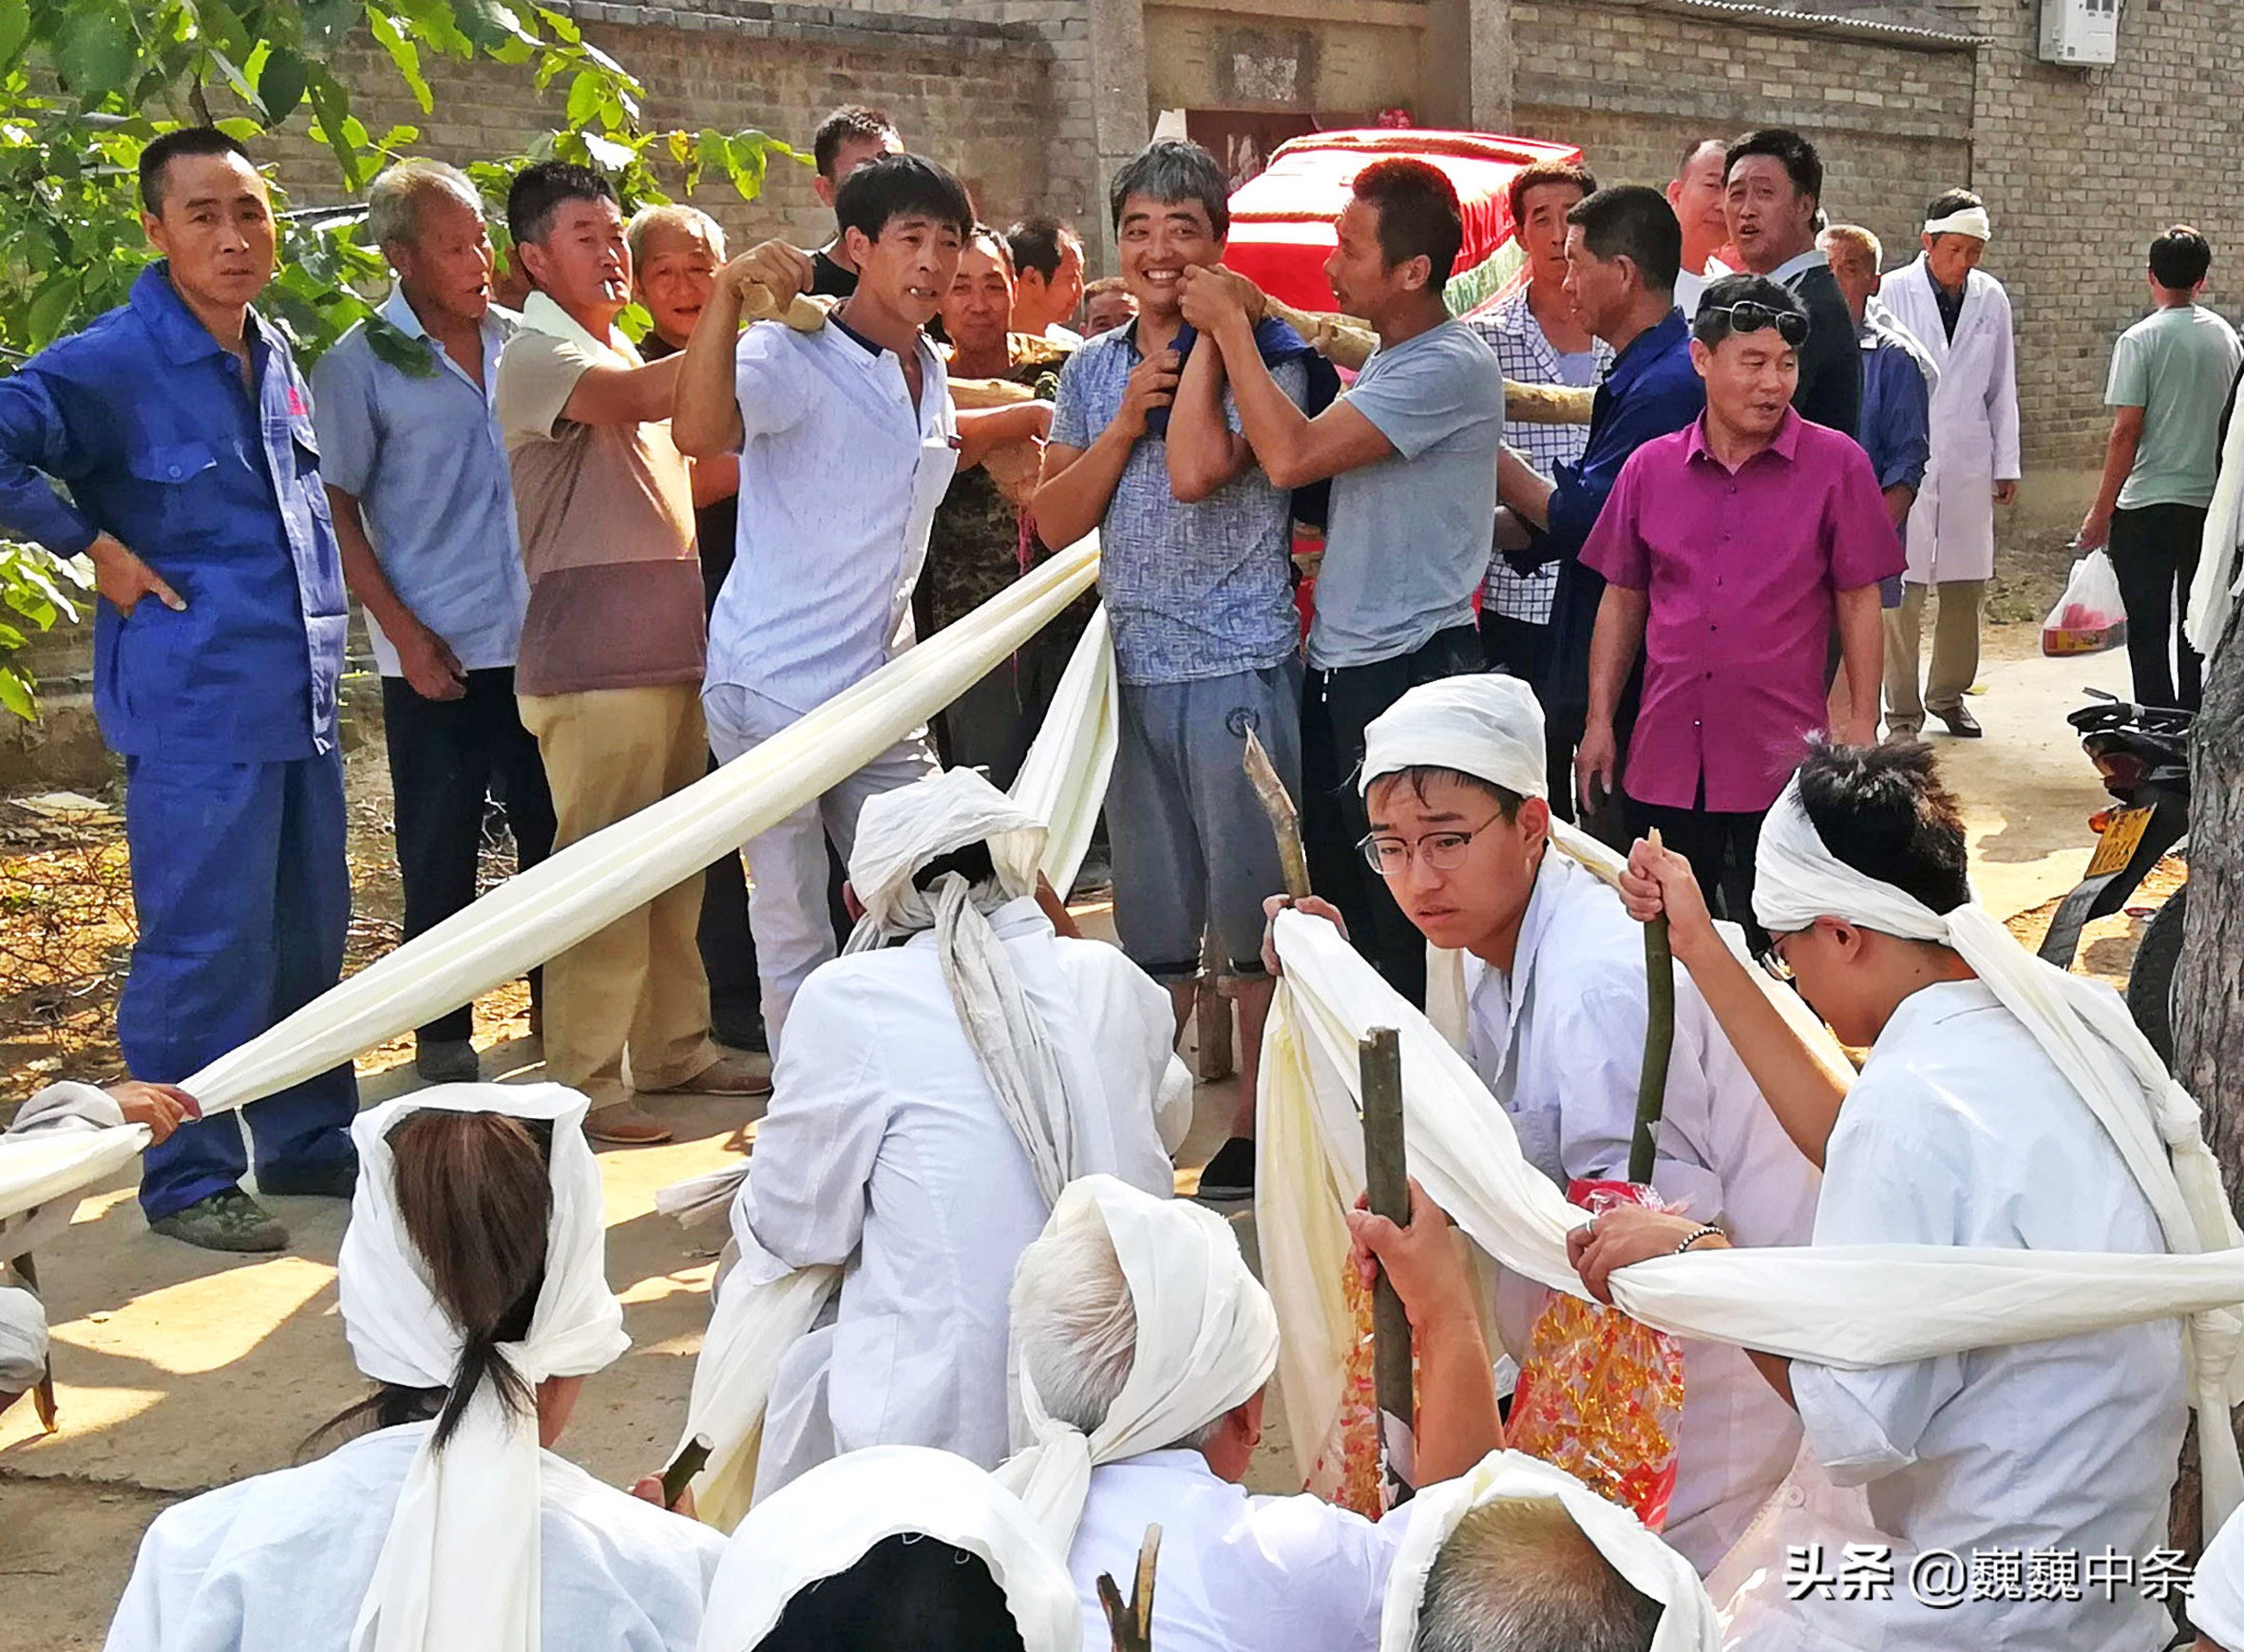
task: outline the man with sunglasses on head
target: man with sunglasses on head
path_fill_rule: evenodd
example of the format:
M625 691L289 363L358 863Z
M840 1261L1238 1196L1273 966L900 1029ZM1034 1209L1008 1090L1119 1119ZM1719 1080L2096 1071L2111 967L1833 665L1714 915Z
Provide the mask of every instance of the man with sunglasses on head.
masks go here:
M1761 819L1826 721L1826 663L1835 620L1853 716L1832 734L1847 745L1874 741L1882 654L1879 581L1901 571L1905 559L1867 456L1854 440L1805 419L1793 406L1809 315L1794 294L1768 278L1736 275L1711 283L1693 325L1692 361L1706 386L1706 411L1688 428L1644 445L1626 465L1582 553L1582 562L1607 579L1591 641L1588 718L1575 765L1583 790L1615 783L1615 710L1640 651L1645 660L1642 699L1623 782L1629 820L1639 836L1655 828L1693 864L1716 913L1750 926L1753 852Z
M1504 674L1455 676L1411 689L1368 727L1360 785L1372 828L1360 850L1412 924L1434 946L1461 956L1466 1000L1465 1057L1508 1116L1528 1160L1563 1191L1574 1180L1626 1180L1649 994L1642 932L1611 890L1551 841L1570 830L1550 815L1543 713L1527 684ZM1814 1223L1819 1178L1763 1099L1687 976L1678 975L1674 1044L1652 1185L1694 1225L1759 1235L1747 1244L1804 1244ZM1684 1408L1665 1539L1703 1572L1727 1552L1792 1465L1800 1443L1797 1420L1735 1346L1685 1342ZM1548 1293L1533 1282L1506 1274L1496 1287L1495 1326L1509 1349L1522 1351ZM1305 899L1300 908L1341 922L1328 903Z

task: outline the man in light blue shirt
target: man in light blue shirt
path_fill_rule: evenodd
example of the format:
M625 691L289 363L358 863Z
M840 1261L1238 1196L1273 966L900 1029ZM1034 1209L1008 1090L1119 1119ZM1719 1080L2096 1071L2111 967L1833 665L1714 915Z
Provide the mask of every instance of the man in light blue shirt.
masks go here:
M370 189L367 236L381 246L398 279L377 317L356 326L319 361L313 374L315 421L348 586L363 606L380 674L408 940L454 914L474 899L486 798L504 804L522 867L542 860L552 845L555 814L537 743L520 721L513 677L528 594L505 451L491 406L498 356L515 319L490 303L491 248L478 194L465 175L443 163L409 161L386 171ZM468 1005L418 1029L416 1070L428 1082L470 1081L479 1076Z

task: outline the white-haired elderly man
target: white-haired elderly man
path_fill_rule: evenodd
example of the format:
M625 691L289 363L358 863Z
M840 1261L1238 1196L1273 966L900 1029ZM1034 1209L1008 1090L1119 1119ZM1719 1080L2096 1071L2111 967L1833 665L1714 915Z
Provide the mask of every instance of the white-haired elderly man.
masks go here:
M491 303L492 251L480 195L463 172L439 162L412 160L389 168L370 187L365 238L380 246L397 279L376 316L352 328L313 369L314 419L348 588L362 605L380 674L408 940L473 901L487 799L503 804L522 867L542 861L554 841L555 812L537 742L521 722L513 677L529 594L505 449L492 407L499 355L518 318ZM418 1029L416 1070L428 1082L474 1080L479 1074L468 1005Z
M1585 856L1610 854L1549 813L1543 716L1529 687L1511 676L1485 673L1416 687L1369 726L1361 781L1372 828L1364 851L1407 917L1462 973L1465 1056L1512 1121L1525 1157L1555 1184L1626 1179L1649 999L1642 931L1608 886L1552 843L1558 833ZM1778 1245L1808 1243L1820 1182L1816 1166L1788 1136L1691 981L1680 978L1665 1105L1652 1185L1698 1224ZM1686 1342L1685 1402L1667 1539L1702 1570L1719 1562L1792 1465L1801 1441L1797 1419L1733 1346ZM1497 1289L1496 1327L1509 1349L1522 1352L1547 1291L1531 1281L1506 1276ZM1455 967L1435 970L1436 983L1458 981ZM1303 906L1339 921L1322 902Z
M1007 1297L1016 1266L1069 1179L1095 1170L1166 1200L1173 1191L1172 1153L1189 1122L1190 1081L1172 1057L1168 995L1112 946L1056 933L1035 864L1044 828L975 771L952 769L865 801L850 860L850 888L864 914L846 955L811 972L795 1000L770 1102L731 1218L741 1259L724 1282L719 1301L816 1265L846 1264L835 1313L782 1357L772 1378L755 1487L760 1496L837 1454L880 1443L941 1447L993 1469L1008 1452Z
M1248 1271L1230 1226L1212 1212L1183 1201L1156 1201L1108 1177L1088 1176L1065 1189L1042 1236L1022 1254L1012 1289L1013 1352L1029 1446L998 1471L1068 1553L1091 1646L1108 1643L1095 1585L1101 1573L1129 1577L1148 1525L1163 1527L1151 1644L1168 1652L1375 1652L1389 1571L1417 1505L1405 1504L1378 1523L1308 1495L1251 1496L1241 1486L1264 1427L1264 1391L1279 1355L1275 1313L1265 1289ZM1413 1219L1407 1229L1360 1210L1349 1213L1359 1269L1383 1264L1410 1314L1417 1360L1417 1469L1426 1485L1464 1472L1503 1441L1493 1380L1463 1252L1447 1219L1413 1183Z

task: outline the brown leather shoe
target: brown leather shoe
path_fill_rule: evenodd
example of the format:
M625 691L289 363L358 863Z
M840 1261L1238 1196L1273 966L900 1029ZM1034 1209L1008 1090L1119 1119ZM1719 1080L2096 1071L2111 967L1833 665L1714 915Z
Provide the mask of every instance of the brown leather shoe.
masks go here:
M672 1130L652 1116L628 1101L588 1111L583 1127L586 1137L596 1143L636 1146L667 1143L673 1139Z
M1980 738L1983 734L1982 727L1968 710L1960 705L1951 711L1936 711L1932 712L1944 725L1950 736L1960 738Z
M735 1096L759 1096L770 1093L772 1087L769 1075L753 1069L747 1062L721 1055L690 1078L663 1087L637 1086L642 1094L692 1093Z

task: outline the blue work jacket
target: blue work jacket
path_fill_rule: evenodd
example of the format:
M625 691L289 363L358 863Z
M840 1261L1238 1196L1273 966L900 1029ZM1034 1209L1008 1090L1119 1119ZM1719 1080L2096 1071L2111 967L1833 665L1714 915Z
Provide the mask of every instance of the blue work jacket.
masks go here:
M105 740L120 754L191 762L256 763L305 759L333 749L348 610L333 521L320 480L309 393L284 337L252 311L248 323L257 394L246 389L238 361L185 307L160 260L138 276L127 303L43 351L0 386L0 529L66 556L78 554L105 530L146 561L186 602L182 613L144 598L127 617L105 600L97 604L95 707Z

